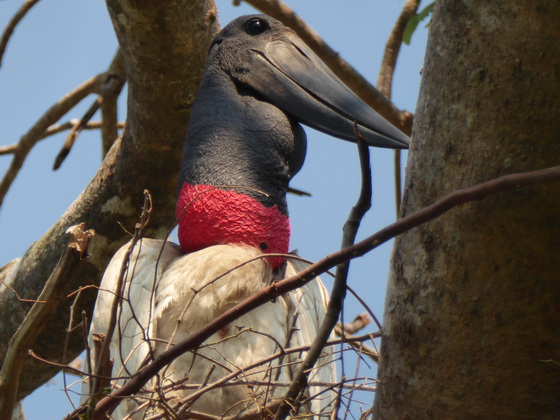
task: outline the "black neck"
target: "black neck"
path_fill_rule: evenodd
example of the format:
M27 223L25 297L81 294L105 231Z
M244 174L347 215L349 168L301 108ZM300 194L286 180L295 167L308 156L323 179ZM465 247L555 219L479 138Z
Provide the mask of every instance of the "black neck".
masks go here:
M207 69L194 105L189 122L180 175L180 188L185 181L192 185L202 184L215 186L224 189L233 189L240 193L253 197L269 208L276 204L283 213L287 215L286 193L290 179L300 170L304 160L306 151L306 136L300 125L276 107L257 98L254 93L242 87L237 87L226 74L220 71L211 71Z

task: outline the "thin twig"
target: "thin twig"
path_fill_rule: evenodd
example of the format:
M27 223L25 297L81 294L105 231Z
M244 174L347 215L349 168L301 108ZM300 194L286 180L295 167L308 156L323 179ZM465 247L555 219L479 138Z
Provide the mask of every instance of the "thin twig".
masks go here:
M345 337L345 341L358 351L359 355L363 355L369 357L373 362L378 363L379 355L377 350L362 343L355 342L351 339L355 336L349 335Z
M292 187L288 187L287 192L288 193L293 194L298 196L302 196L311 197L312 195L311 193L301 190Z
M397 60L402 43L404 31L408 22L416 13L421 0L406 0L402 10L398 18L386 43L383 57L378 78L377 87L379 91L389 99L391 99L393 78Z
M110 388L113 364L113 360L108 357L102 360L100 356L103 348L103 344L105 340L105 335L102 333L94 333L91 334L91 341L93 345L92 353L93 353L89 361L88 371L92 371L95 367L95 374L89 377L89 394L90 398L87 404L91 411L95 403L106 388ZM93 365L93 361L100 361L101 365Z
M336 398L335 398L332 410L330 417L331 420L337 420L338 418L338 413L342 399L343 384L346 379L344 375L344 373L342 373L342 375L340 383L337 387L338 389Z
M360 415L360 420L366 420L372 417L369 417L373 415L373 413L374 409L373 404L371 407Z
M28 356L42 363L59 368L61 370L67 372L72 373L78 376L83 376L84 374L81 369L76 368L69 364L62 363L58 363L51 361L49 361L39 356L30 348L28 351ZM93 376L95 375L90 375Z
M0 39L0 68L2 65L3 57L8 43L15 29L18 24L29 11L33 6L39 2L39 0L26 0L18 10L9 22L5 28Z
M344 299L346 295L346 286L350 259L337 266L335 279L324 319L310 349L305 358L298 368L291 386L284 396L284 400L275 415L275 420L279 420L285 418L291 410L294 414L298 412L301 397L307 387L309 373L319 358L341 314ZM355 126L361 172L361 190L357 202L351 210L347 220L344 225L341 249L345 249L354 244L357 233L361 220L371 206L372 184L369 149L365 140L357 131Z
M190 394L179 402L183 406L190 404L204 394L216 388L226 386L232 380L245 375L245 371L250 371L254 374L260 373L254 369L267 364L284 356L290 354L295 354L304 352L310 350L310 345L303 345L284 349L261 360L255 362L243 368L238 368L233 371L200 389L197 384L177 384L187 389L198 388L195 392ZM328 341L327 346L333 346L343 344L347 344L351 345L363 343L380 337L380 333L374 333L372 334L365 334L357 336L348 336L344 339L333 339ZM85 412L85 405L82 405L66 417L66 420L77 419ZM117 379L130 379L130 376L110 377L110 373L99 378L104 380ZM48 364L55 364L46 360L37 358L41 361ZM226 371L231 369L221 365ZM280 369L283 366L278 366L274 368ZM245 378L246 383L252 382ZM97 376L89 374L91 378ZM199 354L200 358L205 356ZM315 384L313 381L311 385Z
M55 123L65 114L79 103L85 97L99 89L106 77L104 73L96 75L68 93L55 104L49 108L33 126L21 137L9 168L5 174L0 185L0 207L9 189L16 177L32 147L41 139L41 137L50 126Z
M347 286L348 291L352 294L357 301L358 301L371 317L379 330L382 330L382 326L380 322L364 300L349 286Z
M40 304L47 303L44 301L42 301L34 299L29 299L21 297L17 291L11 285L4 281L4 279L0 279L0 284L1 284L13 293L14 293L18 301L22 302Z
M141 239L149 222L152 206L151 197L149 192L146 189L144 192L145 198L140 218L140 222L136 224L135 232L126 253L120 270L116 289L118 294L114 296L111 308L109 323L105 335L99 354L95 360L95 372L96 376L103 376L103 371L109 359L109 349L116 326L117 322L117 313L121 303L124 284L124 278L128 268L128 264L136 243ZM96 379L92 388L94 391L100 388L97 385L98 380Z
M47 324L47 319L56 308L59 302L64 298L67 286L77 273L85 258L90 241L94 234L91 230L85 231L85 223L68 228L69 242L58 263L45 284L38 300L46 302L41 304L35 303L10 341L0 374L0 418L7 419L11 418L18 391L21 373L24 363L27 358L27 352L33 345L37 337Z
M280 403L280 400L276 400L271 402L264 407L259 407L255 410L253 410L241 415L235 415L226 417L210 415L208 414L195 411L188 411L188 418L192 419L201 420L261 420L268 417L263 416L263 413L268 412L275 412ZM162 419L159 415L158 417L149 418L148 420Z
M352 322L343 325L339 322L335 327L334 331L337 336L342 336L343 330L345 334L351 335L361 330L371 323L367 313L363 313L356 316Z
M77 307L81 294L81 292L79 292L74 299L70 309L70 315L67 329L66 330L66 335L64 340L62 356L62 364L66 363L68 347L71 335L71 334L76 327L74 324L75 314ZM68 395L66 376L66 372L67 371L63 370L63 388L68 400L75 410L75 406L69 394ZM78 328L80 325L78 323Z
M121 50L118 49L108 69L108 81L103 87L100 93L102 98L101 107L101 116L102 126L101 130L102 144L102 155L104 158L110 148L117 138L119 126L117 111L118 111L117 102L118 98L127 79L122 56Z
M397 20L389 37L386 44L384 54L379 73L377 86L380 92L386 96L389 101L391 98L393 77L400 48L402 44L404 31L408 22L416 13L421 0L406 0L400 15ZM396 209L397 219L399 216L399 212L401 204L402 190L401 169L402 165L401 160L401 150L394 150L394 169L395 191Z
M377 363L378 361L378 352L361 342L353 342L351 339L355 333L366 327L371 321L366 312L355 317L353 321L342 326L340 322L334 328L335 335L342 338L349 344L355 348L362 354L367 356ZM349 339L349 341L345 340Z
M372 392L374 391L373 387L365 385L360 384L356 385L351 385L347 383L365 380L371 380L371 378L359 378L357 377L350 380L346 379L342 379L341 381L335 382L309 381L309 386L323 387L342 386L343 389L356 389L358 386L367 391ZM222 384L222 387L231 387L249 384L249 385L260 386L271 384L275 387L283 387L285 388L290 386L292 382L286 381L270 381L248 380L247 382L243 381L243 382L232 383ZM195 389L196 384L190 384L184 387L187 389Z
M71 129L59 153L56 158L53 166L53 170L58 170L69 153L80 133L95 114L101 108L105 108L102 118L102 124L101 128L103 141L103 157L105 155L112 144L116 139L118 134L117 123L117 111L116 102L126 80L122 59L122 55L119 48L106 74L107 76L104 83L99 90L99 95L88 109L84 115Z
M74 125L70 130L64 143L60 151L56 157L53 166L53 170L59 169L62 163L68 155L71 149L78 137L80 133L97 111L100 105L100 97L98 97L86 112L83 117L79 120Z
M85 366L88 372L86 372L89 378L93 375L92 368L91 349L88 342L88 336L89 330L88 328L89 324L86 311L82 310L81 314L82 318L82 336L84 344L85 352Z
M433 220L457 206L482 199L498 193L560 180L560 165L550 168L529 172L508 175L474 186L455 191L433 204L407 216L349 247L331 254L289 278L274 283L262 289L214 319L187 338L161 354L151 363L145 366L126 384L98 402L92 419L104 419L106 413L114 409L124 397L135 394L159 371L181 355L200 346L203 342L222 328L241 316L279 296L301 287L329 269L346 261L362 256L393 238L422 224Z
M248 3L265 13L277 19L295 31L302 39L347 86L351 89L365 102L410 137L413 115L406 111L401 111L381 93L335 51L289 7L279 0L244 0Z
M364 384L367 382L375 383L375 380L365 377L356 377L349 380L343 378L340 382L336 382L309 381L309 386L334 388L337 387L351 391L359 390L369 392L376 392L376 386L366 385ZM233 382L224 382L217 386L221 388L225 387L254 386L260 386L271 385L275 387L289 387L292 382L282 381L275 381L243 380L245 381ZM183 384L181 389L196 389L201 386L197 384ZM181 414L188 414L190 419L192 411L188 410ZM175 404L183 405L183 401L180 401ZM357 382L361 382L357 384L349 384L352 382ZM265 407L270 408L270 404ZM239 419L243 417L235 417ZM281 400L275 400L279 402ZM160 418L156 416L155 418Z
M309 350L311 346L309 345L290 348L287 348L272 355L266 358L244 367L244 369L239 369L219 379L215 382L202 389L198 390L181 401L185 403L194 399L213 389L221 386L231 380L243 374L244 371L252 371L253 369L271 362L285 356L283 355L298 353ZM368 333L364 335L352 337L349 342L349 340L338 339L330 340L327 345L333 345L353 342L358 343L370 340L376 336Z
M70 120L61 124L52 125L40 136L38 140L42 140L49 137L57 134L71 129L77 124L78 124L79 120L75 119ZM17 143L0 147L0 155L13 154L17 151L18 147L18 143ZM81 128L84 130L93 130L100 129L102 125L101 121L91 121ZM125 124L124 122L118 122L116 127L119 129L123 129Z

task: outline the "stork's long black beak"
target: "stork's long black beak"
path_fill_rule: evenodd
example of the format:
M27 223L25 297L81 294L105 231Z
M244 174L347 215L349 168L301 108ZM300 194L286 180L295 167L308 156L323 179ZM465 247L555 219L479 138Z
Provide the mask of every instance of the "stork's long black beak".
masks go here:
M407 136L372 109L351 91L322 61L310 48L294 34L289 33L286 40L278 40L269 42L262 48L251 49L251 71L243 75L243 81L269 101L304 124L328 134L345 140L356 141L355 123L357 123L359 132L366 140L368 145L385 148L404 149L408 148L409 140Z

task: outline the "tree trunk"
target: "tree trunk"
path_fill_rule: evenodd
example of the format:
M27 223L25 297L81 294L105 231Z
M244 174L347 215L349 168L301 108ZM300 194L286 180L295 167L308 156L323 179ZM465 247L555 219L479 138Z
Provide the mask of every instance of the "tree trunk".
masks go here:
M109 9L123 56L129 86L128 93L127 125L122 140L114 144L95 177L84 191L53 227L39 240L31 246L18 264L11 264L0 271L0 278L5 279L22 297L33 299L37 297L64 249L67 240L65 232L69 226L82 222L97 232L90 247L90 256L81 273L79 284L69 285L73 289L88 284L98 284L112 253L131 237L119 226L119 222L129 230L133 230L141 209L144 188L152 193L154 208L147 236L162 237L173 224L178 172L188 117L205 61L210 42L218 29L215 6L212 0L185 1L181 0L165 1L156 0L137 2L108 0ZM49 322L49 327L39 338L34 348L35 352L48 360L60 362L73 298L61 303ZM0 312L5 315L0 325L0 356L4 358L8 342L32 304L19 301L12 291L4 289L0 295ZM19 397L24 397L55 374L58 369L28 360L22 376ZM81 329L71 334L66 363L81 352L84 346ZM82 297L78 306L91 312L96 293L90 289ZM75 323L81 322L80 311L76 310L78 318Z
M497 195L459 208L396 239L386 303L379 377L381 381L376 399L376 419L558 419L560 415L560 185L556 183ZM545 168L560 163L560 30L560 1L544 0L524 2L473 0L469 1L437 1L432 21L410 155L403 209L406 215L457 189L490 180L501 175Z

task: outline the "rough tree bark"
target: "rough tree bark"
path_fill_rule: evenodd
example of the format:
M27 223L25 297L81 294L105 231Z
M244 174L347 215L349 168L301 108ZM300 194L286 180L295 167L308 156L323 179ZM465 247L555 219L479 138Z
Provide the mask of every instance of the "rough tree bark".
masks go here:
M79 283L71 285L73 289L86 284L98 284L109 258L129 237L117 222L132 230L142 205L144 189L150 189L154 203L154 212L147 234L151 237L161 237L173 224L177 176L189 111L194 98L210 42L218 27L213 0L182 1L176 0L163 2L156 0L138 2L108 0L109 10L123 55L129 85L128 94L127 126L123 138L114 144L97 174L85 190L52 228L39 240L31 246L18 264L11 264L0 271L0 278L7 280L22 297L32 299L37 297L64 249L66 238L64 233L69 226L82 222L97 232L90 249L91 257L85 265ZM68 299L57 311L33 349L40 357L59 362L72 300ZM0 327L0 336L5 338L0 344L0 358L5 356L7 342L32 304L20 302L12 292L4 289L0 297L0 313L4 314ZM29 360L22 375L19 396L24 397L51 377L57 370ZM70 360L79 354L83 347L82 333L78 330L73 334L67 354ZM87 296L82 295L81 306L90 308L95 295L91 289Z
M380 363L380 384L376 399L376 419L557 419L560 415L560 295L558 254L560 250L560 186L556 183L494 196L477 203L461 207L435 221L402 235L396 242L388 290ZM408 214L457 189L510 173L533 170L555 165L560 161L560 55L557 48L560 42L560 2L547 0L527 2L474 0L437 2L431 25L419 103L417 109L404 200L404 214Z

